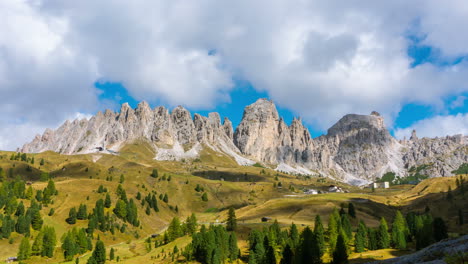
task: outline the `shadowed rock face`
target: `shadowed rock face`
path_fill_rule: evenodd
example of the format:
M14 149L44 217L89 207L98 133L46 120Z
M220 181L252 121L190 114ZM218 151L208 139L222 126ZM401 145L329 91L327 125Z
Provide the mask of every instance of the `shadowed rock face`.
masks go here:
M50 150L65 154L87 153L94 152L97 146L116 151L127 141L143 138L153 143L157 152L163 152L171 148L177 149L174 153L184 152L182 146L193 147L189 155L191 157L196 156L198 150L202 145L234 157L241 164L251 164L252 160L274 165L285 163L293 167L298 167L353 183L358 183L378 177L389 171L393 171L402 176L407 174L407 169L424 164L432 164L422 172L432 176L447 176L462 163L468 162L466 137L461 135L431 139L425 138L419 139L414 130L410 140L399 141L392 137L385 126L383 117L375 111L368 115L347 114L328 130L328 134L312 139L309 132L300 119L295 118L289 126L280 118L273 102L265 99L260 99L245 108L241 123L234 131L230 120L226 117L222 123L218 113L211 113L206 117L196 114L192 117L191 112L180 106L170 112L164 107L150 108L146 102L141 102L134 110L127 104L123 104L118 114L106 109L104 114L100 112L89 120L67 121L56 130L47 129L42 136L38 135L31 143L26 144L21 148L21 152L39 152Z

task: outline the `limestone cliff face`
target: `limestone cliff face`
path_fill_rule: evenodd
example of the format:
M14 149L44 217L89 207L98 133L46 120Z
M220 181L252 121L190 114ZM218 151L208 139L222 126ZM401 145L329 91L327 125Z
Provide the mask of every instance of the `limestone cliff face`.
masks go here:
M90 119L67 121L55 130L47 129L42 136L36 136L32 142L24 145L21 152L39 152L50 150L65 154L89 153L97 151L96 148L102 148L108 151L118 151L121 146L129 141L143 138L152 142L157 153L156 159L168 159L195 158L203 147L208 147L233 157L239 164L248 165L258 161L270 166L296 173L311 174L320 174L356 184L360 184L391 171L401 176L405 176L410 168L426 165L423 172L430 176L448 176L461 164L468 161L468 138L461 135L430 139L417 137L415 130L412 134L410 140L399 141L392 137L385 126L383 118L376 112L366 115L349 114L342 118L328 130L327 134L313 139L300 119L294 119L289 126L280 118L273 102L265 99L260 100L246 107L240 124L234 131L231 121L226 117L222 123L219 113L211 113L206 117L195 113L193 117L189 111L180 106L170 111L162 106L151 109L147 102L142 102L134 110L127 104L123 104L118 114L106 109L105 113L100 112Z
M133 140L144 138L154 143L156 148L161 149L177 148L175 152L167 153L160 159L175 159L180 150L178 146L187 146L192 147L197 144L205 144L216 145L220 143L228 146L229 150L239 154L239 150L232 143L232 123L227 119L221 125L219 114L211 112L208 118L196 114L193 120L189 111L180 106L175 108L171 113L164 107L158 107L152 110L146 102L141 102L134 110L127 104L123 104L118 114L108 110L103 114L100 112L90 119L76 120L72 122L67 121L55 131L48 129L42 136L38 135L32 142L24 145L20 151L25 152L39 152L50 150L65 154L74 154L95 152L97 148L101 148L117 152L123 143Z

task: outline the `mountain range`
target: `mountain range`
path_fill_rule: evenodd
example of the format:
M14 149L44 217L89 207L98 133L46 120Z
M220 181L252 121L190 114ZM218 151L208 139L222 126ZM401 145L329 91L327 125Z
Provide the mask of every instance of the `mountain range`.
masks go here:
M161 106L151 109L147 102L141 102L134 110L125 102L118 113L108 110L98 113L89 119L67 121L55 130L47 129L43 135L38 135L31 141L18 150L27 153L35 153L49 150L68 155L101 152L118 155L119 149L126 144L141 139L148 141L154 147L156 160L171 160L196 159L204 148L209 148L223 155L231 157L240 165L252 165L256 163L285 172L307 175L320 175L357 185L365 184L372 181L388 172L392 172L401 177L407 176L417 168L419 173L432 177L451 176L453 171L468 160L467 136L462 135L448 136L440 138L418 138L415 130L409 139L398 140L391 135L385 126L383 117L377 112L373 112L369 115L348 114L343 117L327 131L326 135L313 138L300 119L295 118L288 126L280 116L274 103L266 99L260 99L245 108L240 124L234 129L231 121L226 117L222 122L219 113L210 113L207 117L197 114L193 115L180 105L171 111Z

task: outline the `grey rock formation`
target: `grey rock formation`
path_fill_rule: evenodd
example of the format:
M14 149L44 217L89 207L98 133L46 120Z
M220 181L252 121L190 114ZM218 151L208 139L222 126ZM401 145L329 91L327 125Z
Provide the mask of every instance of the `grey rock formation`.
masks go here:
M117 114L107 109L103 115L100 111L89 120L84 119L71 122L67 121L55 131L47 129L43 135L36 136L32 142L24 145L20 151L25 152L41 152L49 150L65 154L74 154L95 152L97 148L102 148L107 150L116 151L126 142L142 138L153 142L156 149L165 150L177 148L170 153L164 152L160 159L176 159L178 155L186 153L177 146L185 146L192 147L197 144L206 144L214 146L221 144L230 152L241 153L232 142L232 125L227 118L225 124L221 126L219 114L215 113L210 113L208 118L196 114L193 120L189 111L180 106L175 108L171 113L164 107L158 107L152 110L146 102L141 102L134 111L126 102Z
M301 120L295 117L289 126L280 118L273 102L265 99L260 99L245 108L242 120L235 132L230 119L224 118L223 124L218 113L210 113L207 118L196 113L193 117L189 111L180 106L169 112L165 107L156 107L153 111L146 102L141 102L134 110L127 104L123 104L118 114L108 110L89 119L67 121L56 130L47 129L42 136L36 136L32 142L23 146L21 152L39 152L50 150L65 154L87 153L96 151L96 147L117 151L125 143L132 140L143 138L152 142L157 153L156 159L195 158L203 147L208 147L233 157L239 164L246 165L258 161L281 170L305 174L321 174L355 184L362 184L391 171L401 176L405 176L411 168L425 165L422 172L432 177L441 176L449 176L453 170L468 160L467 138L462 135L431 139L426 138L418 139L414 130L409 140L399 141L392 137L385 126L383 117L375 111L368 115L349 114L342 118L328 130L327 134L313 139Z

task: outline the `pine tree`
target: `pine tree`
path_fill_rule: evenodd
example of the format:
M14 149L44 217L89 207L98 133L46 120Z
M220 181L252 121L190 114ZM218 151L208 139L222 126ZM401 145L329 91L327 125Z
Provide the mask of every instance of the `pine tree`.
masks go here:
M113 211L117 217L121 218L122 219L126 219L127 213L127 207L126 203L122 200L119 200L116 205Z
M74 207L72 207L69 212L69 216L66 220L67 223L70 224L75 224L77 219L77 215L76 208Z
M43 245L43 239L44 235L43 232L39 232L34 241L32 246L32 250L31 251L32 255L38 256L42 254L41 253Z
M228 217L226 223L226 230L229 231L236 231L237 227L237 221L235 213L235 209L232 207L231 206L228 213Z
M231 232L229 236L229 258L231 261L231 262L237 259L238 258L239 250L237 243L237 238L235 233L233 232Z
M166 194L168 193L164 194L163 199L164 202L167 203L169 202L168 195Z
M320 215L316 215L315 219L314 228L314 234L316 238L317 242L320 252L320 257L322 257L325 252L326 248L325 239L325 233L323 225L321 220Z
M41 159L40 161L40 165L43 166L45 163L44 159Z
M453 196L451 186L449 186L447 194L447 199L448 201L452 201L453 200Z
M433 225L433 221L431 216L429 215L424 215L423 218L423 226L418 231L416 239L416 247L417 249L421 249L430 245L435 242L434 240Z
M367 233L368 237L367 238L367 246L369 250L375 250L379 248L378 245L377 236L378 231L377 230L372 228L368 228Z
M206 192L203 193L201 199L202 197L202 201L206 201L204 202L208 201L208 197Z
M297 258L299 263L307 263L318 264L322 263L321 258L321 253L320 248L317 242L315 234L311 231L309 227L306 227L303 231L301 235L301 241L298 247L298 254Z
M73 258L78 252L78 245L76 244L74 236L73 237L72 233L67 233L65 236L65 237L62 244L62 248L65 260L67 261L71 261Z
M87 219L88 214L87 213L87 206L84 204L80 204L77 214L76 218L80 220L84 220Z
M111 248L109 256L109 260L112 260L110 261L114 260L115 256L115 253L114 248Z
M445 222L442 218L438 217L436 217L433 222L434 237L435 241L436 242L440 241L440 240L448 238L447 226L446 226Z
M343 214L344 215L341 215L342 230L343 230L346 236L345 240L350 240L352 237L352 228L348 217L347 214Z
M367 238L367 227L366 227L364 222L361 220L358 225L358 227L357 231L355 235L355 252L360 253L365 251Z
M19 261L25 260L29 258L31 255L31 249L29 240L27 237L23 237L22 239L19 247L19 251L17 257Z
M104 264L106 260L106 250L104 244L101 240L98 240L96 243L95 248L92 254L93 262L94 260L96 264Z
M167 231L168 237L169 242L174 240L182 236L183 234L179 218L178 217L174 217L171 222L169 226Z
M111 199L109 194L107 192L105 199L104 205L106 208L110 208L111 206Z
M25 236L29 236L30 234L30 218L22 215L18 217L17 222L15 228L16 232L20 234L24 234Z
M43 239L43 243L41 252L41 256L45 256L51 258L53 257L54 252L56 244L56 236L55 229L52 227L47 226L43 228L43 234L44 232Z
M31 225L34 230L40 230L42 228L43 222L42 218L40 214L39 210L34 210L33 214L32 212Z
M378 229L377 240L377 248L382 249L391 247L390 246L390 236L388 230L388 226L386 221L385 218L382 217L380 221L380 224Z
M15 216L20 216L24 215L25 211L25 208L22 200L18 205L15 213Z
M186 223L186 231L189 235L193 235L196 232L198 224L197 223L197 219L194 213L193 212L191 216L187 218Z
M151 177L156 178L158 178L158 170L155 168L153 168L153 170L151 174Z
M395 248L400 249L406 249L406 239L407 227L406 222L402 215L400 211L397 211L396 214L394 221L392 225L392 241Z
M336 245L338 235L340 227L340 217L338 212L336 207L330 216L328 224L329 247L329 248L332 252L333 251Z
M124 183L125 179L124 175L122 173L119 180L119 181L120 184Z
M287 243L282 252L282 257L280 263L281 264L293 264L294 262L294 254L292 248L289 243Z
M333 252L333 259L331 263L334 264L343 264L348 263L348 256L345 241L343 234L340 233L338 236L337 240L336 247Z
M271 241L270 240L268 235L267 234L264 238L264 244L265 252L264 263L267 264L276 264L276 257L274 248Z
M300 240L299 233L297 227L293 222L290 227L289 236L291 240L291 244L292 248L295 248L299 243L299 238Z
M353 203L349 203L348 208L348 212L349 216L353 217L351 218L356 218L356 214L354 205Z

